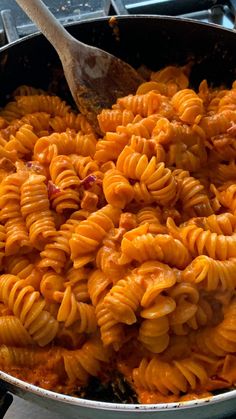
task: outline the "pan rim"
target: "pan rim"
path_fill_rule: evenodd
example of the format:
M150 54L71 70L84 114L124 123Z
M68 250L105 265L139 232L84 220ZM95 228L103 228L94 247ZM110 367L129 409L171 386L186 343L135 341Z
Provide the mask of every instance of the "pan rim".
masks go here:
M205 405L214 405L223 401L227 401L232 399L236 399L236 388L217 395L187 401L167 403L145 404L132 404L112 403L93 400L85 399L51 391L26 382L15 377L0 370L0 378L3 382L2 387L7 387L5 383L15 387L10 387L10 392L21 397L21 391L29 392L32 394L41 398L48 399L80 407L103 410L109 411L128 412L151 412L156 411L156 412L177 410L184 410L192 408L202 407ZM15 390L19 388L19 393Z
M136 14L130 15L113 15L119 21L130 19L134 20L145 19L150 19L159 21L160 20L172 21L178 24L193 24L197 27L212 28L222 33L226 32L230 33L234 36L236 36L236 32L235 29L226 28L214 23L204 22L189 18L179 17L167 15L163 15L149 14L148 15L142 14ZM40 31L35 32L27 35L1 47L0 48L0 53L6 51L10 48L22 43L27 40L39 37L42 37L46 39ZM89 19L84 20L82 19L76 22L69 22L64 25L65 28L72 28L75 26L90 23L103 21L108 22L112 16L102 16L100 17L96 17Z

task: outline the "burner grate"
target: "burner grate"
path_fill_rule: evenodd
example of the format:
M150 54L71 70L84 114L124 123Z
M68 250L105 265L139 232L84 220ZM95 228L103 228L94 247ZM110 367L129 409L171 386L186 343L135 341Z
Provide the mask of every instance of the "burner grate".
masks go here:
M138 14L148 14L169 15L194 19L209 23L217 24L233 30L236 26L236 0L139 0L89 0L85 1L81 0L44 0L45 3L62 24L109 15L117 14L121 15ZM14 0L0 0L0 47L7 43L37 31L36 27L21 9Z
M110 6L110 0L89 0L85 1L79 0L43 0L50 10L58 19L63 24L104 16L108 15ZM6 43L15 41L17 39L38 31L37 27L35 26L14 0L0 0L0 9L1 13L0 26L0 46L2 46Z
M218 24L230 29L235 28L236 14L236 0L198 0L197 2L194 0L181 0L183 1L175 0L111 0L114 11L118 14L152 14L176 16L194 19L209 23Z

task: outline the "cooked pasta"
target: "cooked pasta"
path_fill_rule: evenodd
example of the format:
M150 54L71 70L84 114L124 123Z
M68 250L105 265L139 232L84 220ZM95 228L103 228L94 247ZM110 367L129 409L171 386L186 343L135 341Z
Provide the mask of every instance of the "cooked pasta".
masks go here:
M67 210L74 210L78 209L80 199L78 190L80 182L73 166L68 156L59 155L53 158L49 166L49 170L51 181L55 187L55 193L52 192L50 198L52 202L52 208L56 208L56 212L60 213Z
M181 274L184 281L194 283L207 290L208 291L216 291L214 290L229 291L234 290L236 286L236 258L231 258L228 260L223 261L219 260L215 260L207 256L202 255L195 258L185 269Z
M64 367L69 379L72 383L76 382L82 385L86 385L90 376L97 376L101 369L103 363L109 362L109 350L105 349L99 339L91 339L84 344L81 349L74 350L70 351L64 351L63 355Z
M30 86L19 86L0 112L0 368L16 377L51 390L82 397L99 382L114 387L116 379L124 378L140 403L182 401L211 395L214 391L235 386L236 372L236 163L236 81L231 88L210 86L204 79L197 90L189 82L190 66L169 66L151 73L135 92L119 99L110 109L103 109L98 118L100 137L84 116L76 112L61 98Z
M12 310L16 317L18 317L22 324L28 331L30 335L40 346L44 346L53 340L57 332L58 324L56 320L45 309L44 311L45 302L40 296L39 292L35 291L33 287L28 285L25 285L24 280L19 280L17 276L7 274L1 276L0 280L1 282L0 299Z
M3 344L11 346L19 346L19 347L33 344L33 340L30 335L25 328L18 317L11 315L7 315L9 316L1 316L0 319L0 343Z
M88 282L88 289L91 300L94 307L98 325L100 329L101 337L103 343L105 347L112 345L115 349L119 349L122 345L124 341L124 334L123 325L116 320L112 313L104 304L104 299L113 284L111 279L105 274L99 270L95 270L90 276Z

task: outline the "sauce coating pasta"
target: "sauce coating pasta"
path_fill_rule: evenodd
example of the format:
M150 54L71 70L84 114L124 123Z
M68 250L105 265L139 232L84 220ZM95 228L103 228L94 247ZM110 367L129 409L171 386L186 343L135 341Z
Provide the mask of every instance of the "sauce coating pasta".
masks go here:
M0 368L17 377L50 390L81 396L94 377L102 383L118 372L125 377L140 403L152 403L182 401L209 396L215 390L233 387L236 380L236 165L236 83L230 89L209 87L204 79L197 90L190 88L187 67L169 66L150 74L150 79L139 86L136 94L118 99L111 109L104 109L97 118L103 136L99 137L83 115L77 114L61 99L36 88L21 86L14 92L12 100L0 112Z

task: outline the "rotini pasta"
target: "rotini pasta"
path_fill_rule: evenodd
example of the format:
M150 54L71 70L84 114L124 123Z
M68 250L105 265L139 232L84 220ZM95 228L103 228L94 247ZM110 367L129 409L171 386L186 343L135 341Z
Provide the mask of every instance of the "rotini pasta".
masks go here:
M234 290L236 285L236 259L232 258L223 261L219 260L215 260L207 256L202 255L195 258L187 268L182 272L182 276L183 280L192 283L194 283L207 290L208 291L216 291L214 290L229 291Z
M24 280L19 280L17 276L7 274L5 275L1 275L0 279L1 283L0 298L4 303L8 305L15 315L15 316L19 318L22 324L29 333L30 335L40 346L44 346L53 340L57 332L58 326L57 322L50 314L50 313L44 310L45 302L40 296L39 292L34 291L33 287L24 284Z
M78 189L80 182L73 166L68 156L59 155L53 158L49 166L49 170L51 181L55 187L55 193L51 192L50 198L52 202L52 207L55 208L56 212L60 213L66 210L74 210L78 209L80 200L79 193Z
M0 186L0 205L1 209L0 214L0 220L4 223L5 227L6 236L5 251L7 256L14 254L20 251L22 253L30 251L31 247L29 235L27 229L26 224L22 216L21 209L21 189L22 185L26 179L26 175L24 173L20 174L13 173L6 177L2 182Z
M231 88L211 87L205 79L195 91L189 83L190 65L179 67L172 65L154 72L147 72L147 78L134 93L118 99L111 109L103 109L98 118L100 138L85 116L77 113L62 99L30 86L19 86L0 112L0 368L22 379L49 389L83 397L86 393L86 386L100 381L108 384L118 374L123 376L141 403L180 401L211 395L216 390L235 386L236 374L236 183L236 81Z
M203 115L204 111L202 100L196 93L196 92L190 89L182 89L173 96L171 101L181 121L191 124L195 123L198 117Z
M90 255L96 250L108 231L113 227L113 223L117 223L120 214L120 210L112 207L111 205L107 205L107 206L91 214L88 219L83 221L76 227L75 231L72 235L72 237L69 241L71 252L71 258L74 263L74 267L77 268L81 267L81 256L85 256Z
M56 234L54 220L51 214L47 188L45 182L45 177L40 175L32 174L25 181L21 187L21 211L22 215L25 220L26 226L29 232L30 242L35 248L41 249L48 239Z
M104 299L113 284L111 279L100 270L97 270L90 275L88 282L88 290L92 303L95 308L95 312L97 320L98 325L100 329L101 337L103 343L106 347L112 344L115 349L119 349L122 344L124 340L124 331L121 323L115 319L112 313L104 304Z

